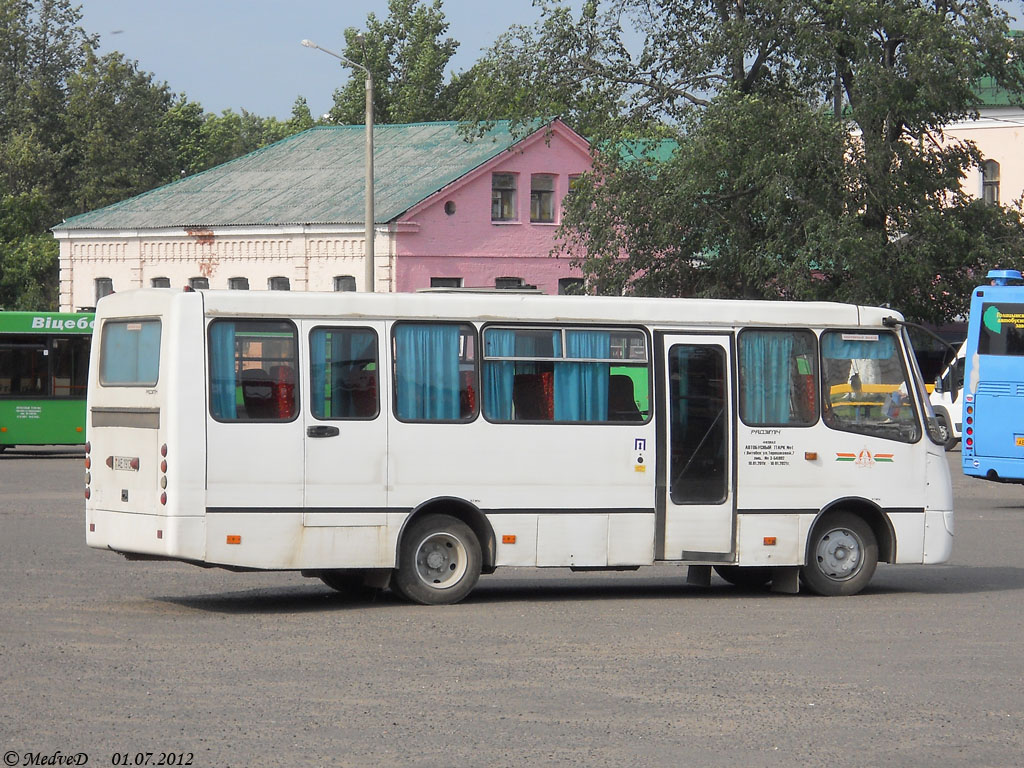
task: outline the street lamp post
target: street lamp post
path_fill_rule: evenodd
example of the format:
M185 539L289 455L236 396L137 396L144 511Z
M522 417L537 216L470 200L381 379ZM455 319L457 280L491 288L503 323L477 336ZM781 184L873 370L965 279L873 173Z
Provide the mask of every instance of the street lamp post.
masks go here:
M373 137L373 81L371 72L368 68L353 61L342 55L324 48L305 38L301 43L305 47L317 49L338 59L349 66L365 72L365 263L365 274L366 290L372 293L375 289L374 248L374 165L373 154L374 150Z

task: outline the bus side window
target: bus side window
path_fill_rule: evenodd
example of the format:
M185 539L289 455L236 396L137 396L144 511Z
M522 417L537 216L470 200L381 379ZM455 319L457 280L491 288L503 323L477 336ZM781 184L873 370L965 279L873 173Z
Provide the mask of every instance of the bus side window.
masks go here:
M815 336L811 331L775 330L744 330L738 335L740 416L747 426L811 426L817 421L817 349Z
M311 411L315 418L325 420L348 419L372 419L378 415L378 385L377 334L370 328L338 328L316 327L310 334Z
M450 323L403 323L395 324L393 341L395 396L395 414L399 419L407 421L468 421L475 417L477 406L474 384L477 378L475 348L475 331L471 325Z
M241 320L214 320L210 325L210 404L212 417L220 421L289 421L297 415L294 372L297 364L297 331L290 321Z

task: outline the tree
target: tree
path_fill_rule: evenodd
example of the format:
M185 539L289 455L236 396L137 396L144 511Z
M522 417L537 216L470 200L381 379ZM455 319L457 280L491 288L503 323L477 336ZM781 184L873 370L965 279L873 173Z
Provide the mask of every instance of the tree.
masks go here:
M458 96L454 115L465 123L469 135L482 135L495 120L511 120L514 131L525 132L534 129L537 119L559 117L581 135L594 138L617 132L643 130L648 136L659 131L656 124L636 117L625 127L621 119L630 117L625 99L627 84L596 75L593 63L602 55L610 62L618 59L616 26L610 22L602 35L598 33L596 3L587 2L578 22L574 20L569 7L545 2L541 4L541 18L531 27L516 24L500 37L468 71L456 76L454 83Z
M174 148L163 141L162 123L173 99L166 84L154 82L152 75L139 70L136 62L127 60L117 52L98 57L87 49L84 62L69 78L66 114L67 134L73 159L70 170L73 195L71 202L75 210L89 210L108 205L158 185L173 177Z
M604 145L598 172L567 204L561 253L577 260L601 288L671 295L828 297L874 304L888 302L918 319L943 320L958 314L980 268L1024 243L1019 210L986 211L960 190L964 173L981 159L975 147L945 140L941 126L971 113L972 88L985 73L1019 96L1024 95L1024 40L1011 38L1006 14L982 0L951 4L941 0L762 2L739 3L623 0L615 16L582 13L580 26L609 43L594 56L574 62L581 81L595 76L629 86L635 117L657 117L675 129L679 148L666 163L637 163ZM633 57L619 44L622 19L629 15L648 32L642 52ZM648 222L623 204L628 198L633 207L661 220Z
M388 0L388 18L380 21L373 12L368 15L366 29L361 37L354 28L346 29L343 56L368 68L373 77L374 89L373 109L376 123L409 123L450 119L454 100L452 88L445 84L445 69L459 44L451 38L443 38L448 26L439 0L427 5L418 0ZM365 120L365 76L361 70L353 69L347 85L335 91L330 117L333 122L345 124L363 124Z

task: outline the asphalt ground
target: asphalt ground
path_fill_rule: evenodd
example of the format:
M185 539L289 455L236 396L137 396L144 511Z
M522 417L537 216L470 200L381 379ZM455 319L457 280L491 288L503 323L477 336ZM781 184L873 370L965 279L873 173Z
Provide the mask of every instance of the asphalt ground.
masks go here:
M84 765L299 766L1010 766L1024 764L1024 573L1019 552L1024 541L1024 487L966 479L959 474L959 452L950 453L958 514L953 560L941 566L880 566L868 590L850 599L744 592L715 579L710 589L686 585L686 568L663 564L631 573L573 574L566 570L505 569L484 577L465 603L448 607L411 606L386 593L371 602L352 600L295 573L235 573L168 562L135 562L85 547L81 453L14 450L0 456L0 743L5 765Z

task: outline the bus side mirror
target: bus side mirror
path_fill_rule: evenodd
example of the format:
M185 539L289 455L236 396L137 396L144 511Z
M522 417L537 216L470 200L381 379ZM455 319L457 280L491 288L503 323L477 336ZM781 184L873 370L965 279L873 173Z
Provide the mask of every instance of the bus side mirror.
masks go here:
M948 390L950 394L951 402L956 402L958 395L958 383L962 381L962 373L960 367L962 363L960 359L956 359L949 365L948 380Z

